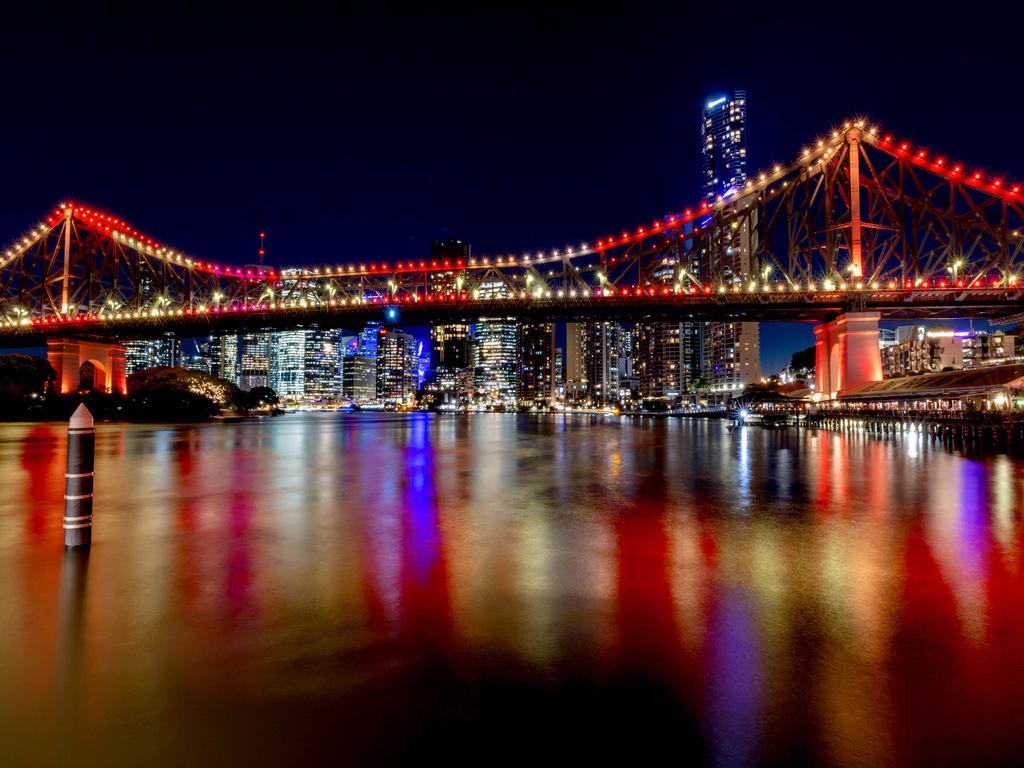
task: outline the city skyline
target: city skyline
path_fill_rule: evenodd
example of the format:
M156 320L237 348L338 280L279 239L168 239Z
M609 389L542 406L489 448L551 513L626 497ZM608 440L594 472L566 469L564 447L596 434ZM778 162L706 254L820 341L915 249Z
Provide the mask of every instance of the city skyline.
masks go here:
M0 719L5 765L303 765L521 764L890 767L1019 765L1024 748L1024 341L1024 164L1012 133L1024 110L1007 85L1020 60L1018 7L793 3L609 4L33 3L2 5L4 101L0 211Z
M982 77L954 110L939 83L917 82L911 91L898 87L888 62L931 61L951 55L962 68L971 64L967 51L931 52L927 42L942 25L938 16L895 8L892 23L915 31L905 39L875 41L888 54L864 60L842 89L827 88L826 68L798 70L811 82L796 90L756 66L769 11L748 8L748 22L730 26L736 36L723 58L717 40L696 35L688 42L691 59L717 61L710 74L701 74L667 49L650 45L638 28L650 23L591 9L586 22L588 46L626 46L618 62L562 63L578 17L560 10L536 20L524 12L449 22L412 11L388 17L389 43L382 48L361 32L382 22L380 11L335 14L347 44L340 50L325 41L311 10L281 19L271 12L241 15L215 10L197 27L169 10L147 9L126 14L96 9L61 13L45 27L77 59L81 79L148 99L175 119L153 124L145 137L125 125L98 125L74 113L32 129L12 126L20 150L4 156L12 174L24 180L17 194L0 189L0 232L13 233L63 196L78 196L122 214L149 231L173 234L182 250L241 265L254 260L264 231L269 262L296 263L328 246L331 259L410 258L424 255L433 239L459 236L492 253L553 246L630 226L700 200L701 161L697 119L708 95L743 86L751 103L748 156L752 171L785 159L777 153L814 139L806 130L822 130L860 111L902 134L928 140L939 149L967 148L980 166L1001 171L1017 164L1000 142L988 141L988 126L1014 119L1020 107L1004 99L997 83ZM148 39L129 72L116 69L112 50L76 30L100 17L112 39ZM722 29L724 10L677 11L657 4L650 15L665 24ZM12 86L11 102L29 103L61 77L45 60ZM777 29L771 41L774 68L785 73L800 64L798 30ZM809 328L764 328L764 368L769 373L788 357L781 346L793 332L810 341ZM650 106L640 124L617 109L576 129L576 118L626 95ZM986 56L1009 64L1012 48L1001 29L985 31ZM324 128L300 132L289 116L313 108ZM126 194L124 181L138 169L160 182ZM0 55L14 68L29 39L16 36ZM12 29L44 24L30 8L16 11ZM314 95L325 82L341 89L337 103L323 104ZM838 24L836 47L855 44L856 32ZM808 17L825 24L837 12L808 5ZM471 120L450 120L459 103L473 103ZM51 148L66 145L70 135L74 149L71 162L58 158ZM426 64L396 77L396 66L407 57ZM272 33L276 45L263 52L251 43ZM209 171L214 180L197 189L192 180ZM155 27L181 45L152 40ZM215 38L218 54L200 53ZM965 37L980 22L968 19ZM211 127L198 141L198 125ZM527 40L529 56L516 55ZM802 95L817 86L816 99Z

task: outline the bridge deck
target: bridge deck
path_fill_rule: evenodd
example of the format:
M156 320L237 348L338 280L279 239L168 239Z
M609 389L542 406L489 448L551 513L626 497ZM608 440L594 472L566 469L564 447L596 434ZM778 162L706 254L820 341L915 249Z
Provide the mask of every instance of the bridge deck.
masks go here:
M525 322L606 320L635 321L643 319L681 321L825 322L847 311L878 311L883 319L933 319L971 317L1010 322L1024 314L1024 292L1018 288L809 291L769 291L716 294L664 294L654 290L625 292L608 296L474 299L463 295L392 302L375 298L361 302L342 300L314 305L259 304L201 308L127 311L94 315L36 319L0 326L0 336L12 343L26 343L52 336L83 335L108 339L148 338L170 331L184 337L253 329L281 330L312 325L323 327L356 327L370 320L384 320L389 307L398 312L393 322L409 325L476 320L483 317L514 317Z

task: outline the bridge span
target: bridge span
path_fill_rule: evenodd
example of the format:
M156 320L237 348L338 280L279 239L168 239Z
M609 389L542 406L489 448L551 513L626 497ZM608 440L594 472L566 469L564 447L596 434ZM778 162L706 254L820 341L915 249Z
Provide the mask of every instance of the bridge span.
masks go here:
M863 120L854 119L806 144L792 163L766 170L723 198L669 214L639 227L556 248L442 260L369 260L286 268L232 266L195 258L153 239L118 217L77 202L62 202L0 255L0 337L9 346L64 339L116 349L122 341L173 332L188 336L240 330L352 325L393 314L412 324L511 316L527 321L609 319L625 320L802 321L818 323L820 392L833 393L880 374L880 363L852 358L867 355L879 319L978 317L1007 322L1024 312L1024 198L1022 186L896 137ZM64 346L66 366L73 366L75 355Z

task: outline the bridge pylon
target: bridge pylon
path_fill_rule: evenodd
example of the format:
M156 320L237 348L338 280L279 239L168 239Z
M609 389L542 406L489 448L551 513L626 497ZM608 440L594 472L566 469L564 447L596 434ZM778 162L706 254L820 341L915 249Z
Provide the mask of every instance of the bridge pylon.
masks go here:
M880 312L846 312L830 322L817 324L814 329L815 337L816 391L829 400L862 384L883 380L878 323L881 316Z
M125 347L119 344L101 341L61 337L47 339L47 359L56 372L59 391L64 394L79 390L83 385L83 368L87 363L91 364L93 372L92 390L113 393L127 394L125 359Z

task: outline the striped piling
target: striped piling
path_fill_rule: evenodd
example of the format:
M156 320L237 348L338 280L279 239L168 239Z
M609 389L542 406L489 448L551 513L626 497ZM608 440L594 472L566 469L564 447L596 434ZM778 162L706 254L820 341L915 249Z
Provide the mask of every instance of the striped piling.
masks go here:
M95 438L94 419L83 402L76 410L70 419L68 432L65 498L65 508L63 522L65 548L87 547L91 545Z

